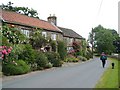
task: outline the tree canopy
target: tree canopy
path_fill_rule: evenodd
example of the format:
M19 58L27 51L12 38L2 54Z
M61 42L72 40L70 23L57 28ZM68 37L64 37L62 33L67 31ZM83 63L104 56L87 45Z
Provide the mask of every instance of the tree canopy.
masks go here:
M22 14L32 17L39 18L38 15L37 11L31 8L30 10L28 7L21 7L13 6L14 3L10 2L9 2L5 5L6 4L2 4L0 7L4 10L7 10L16 12Z
M119 36L115 30L113 29L107 29L100 25L98 26L93 29L92 30L89 35L89 41L92 45L92 40L93 42L94 46L93 44L95 51L99 53L104 52L108 54L110 54L115 51L114 44L113 46L113 41L117 39Z

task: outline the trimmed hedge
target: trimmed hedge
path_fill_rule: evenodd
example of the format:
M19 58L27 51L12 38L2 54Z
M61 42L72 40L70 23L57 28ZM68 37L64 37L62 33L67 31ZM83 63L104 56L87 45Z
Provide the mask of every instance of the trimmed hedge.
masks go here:
M3 71L4 75L19 75L27 73L30 71L30 66L29 66L22 60L18 60L14 62L16 62L16 65L15 63L11 63L10 65L10 63L6 64L3 64L2 73Z

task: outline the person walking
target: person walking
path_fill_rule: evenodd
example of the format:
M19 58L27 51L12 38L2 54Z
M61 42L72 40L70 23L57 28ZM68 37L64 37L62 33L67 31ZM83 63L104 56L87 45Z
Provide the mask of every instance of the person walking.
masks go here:
M104 69L106 63L107 57L105 53L103 51L100 57L101 62L102 60L102 65Z

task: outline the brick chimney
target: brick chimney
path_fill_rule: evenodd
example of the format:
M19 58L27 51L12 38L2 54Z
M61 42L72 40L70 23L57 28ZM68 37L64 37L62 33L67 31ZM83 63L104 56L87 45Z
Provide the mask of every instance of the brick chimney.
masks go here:
M50 16L47 18L48 22L52 23L57 26L57 18L54 13L52 17L50 13Z

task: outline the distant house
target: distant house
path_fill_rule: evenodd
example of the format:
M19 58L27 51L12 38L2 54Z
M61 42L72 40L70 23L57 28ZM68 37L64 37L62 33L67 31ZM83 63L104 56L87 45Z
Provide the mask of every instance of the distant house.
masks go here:
M84 38L73 30L71 29L60 27L57 26L57 17L55 15L51 16L51 14L48 18L48 22L52 23L53 24L60 29L63 33L63 39L66 43L67 45L67 49L68 51L72 49L73 47L72 48L72 44L75 40L76 41L82 42L80 41L84 39Z
M36 18L31 17L17 13L15 12L2 10L2 15L1 12L0 11L0 15L1 15L3 16L0 18L2 21L2 22L7 24L11 27L15 27L22 31L28 38L30 36L30 32L35 31L37 27L38 28L42 29L42 35L46 37L49 37L53 40L62 40L63 38L62 32L59 28L52 24L44 20L43 20Z
M74 31L71 29L59 27L59 29L63 31L63 39L67 44L67 49L68 51L72 49L72 45L74 41L79 41L80 43L82 39L83 41L83 37L82 36L78 34Z

